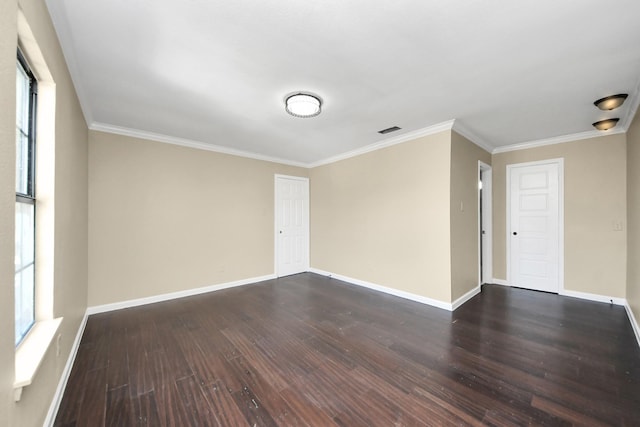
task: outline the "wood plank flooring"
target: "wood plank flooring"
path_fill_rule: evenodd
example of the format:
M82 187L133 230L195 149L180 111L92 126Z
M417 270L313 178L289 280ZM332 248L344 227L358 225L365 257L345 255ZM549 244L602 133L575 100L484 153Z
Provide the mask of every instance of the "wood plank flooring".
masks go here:
M251 285L167 302L90 316L54 425L60 426L307 426L588 425L640 426L640 351L623 307L487 284L477 296L452 313L307 273Z

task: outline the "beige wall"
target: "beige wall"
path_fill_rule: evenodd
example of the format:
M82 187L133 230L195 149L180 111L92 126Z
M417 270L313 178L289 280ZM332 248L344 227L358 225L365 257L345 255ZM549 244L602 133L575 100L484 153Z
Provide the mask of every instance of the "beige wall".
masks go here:
M447 131L312 169L310 175L311 210L310 214L311 244L311 267L446 302L451 302L450 280L449 211L450 137L451 132Z
M31 0L10 0L0 2L0 112L0 284L0 323L4 326L0 332L0 425L31 426L42 425L86 307L87 287L87 129L58 42L43 1ZM61 356L55 356L55 345L48 351L32 384L25 388L20 403L13 402L14 358L15 353L13 332L14 318L13 274L14 234L15 171L15 71L17 40L17 21L18 5L22 9L56 85L55 122L55 159L49 158L40 161L55 163L54 261L53 266L54 303L53 316L65 318L59 330L61 336Z
M495 278L506 280L506 165L555 158L564 158L564 271L564 287L568 290L624 298L626 278L626 232L613 230L614 221L622 222L626 231L626 139L624 133L571 142L497 154L493 155L493 199L494 231L493 235L494 255L493 265Z
M456 132L452 132L451 145L451 187L450 191L451 217L451 301L454 301L479 285L479 248L478 244L479 232L478 198L479 194L478 186L479 176L478 162L481 161L487 164L491 165L491 155Z
M640 321L640 111L636 116L629 129L627 135L627 200L628 240L627 269L627 282L626 297L637 321Z
M274 274L274 173L307 177L307 170L293 167L111 134L90 131L89 224L89 307Z

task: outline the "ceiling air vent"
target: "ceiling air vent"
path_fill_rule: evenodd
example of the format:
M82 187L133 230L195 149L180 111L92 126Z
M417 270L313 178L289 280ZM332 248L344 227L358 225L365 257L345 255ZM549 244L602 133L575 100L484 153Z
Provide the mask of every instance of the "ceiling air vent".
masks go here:
M397 126L392 126L394 127L391 127L378 131L379 134L387 134L401 129L401 128Z

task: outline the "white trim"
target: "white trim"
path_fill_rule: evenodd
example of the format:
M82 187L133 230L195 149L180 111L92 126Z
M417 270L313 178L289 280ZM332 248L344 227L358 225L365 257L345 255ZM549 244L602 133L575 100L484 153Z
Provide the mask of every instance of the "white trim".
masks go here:
M55 319L41 320L35 322L28 333L17 347L15 351L14 376L13 389L15 402L20 401L23 388L30 385L35 377L48 350L53 342L63 318L61 317Z
M337 274L314 268L310 268L309 272L343 281L352 284L388 294L445 310L453 311L453 304L411 293L357 279ZM468 296L470 292L477 291L474 289L455 301L460 305L464 303L463 299L472 297L474 295Z
M371 144L334 156L321 160L307 164L306 168L312 168L333 163L360 155L406 142L412 141L418 138L435 134L445 131L453 129L455 120L450 120L441 123L409 132Z
M160 302L211 292L217 291L234 287L243 286L277 278L273 273L268 275L251 278L220 284L180 291L124 301L89 307L87 309L87 314L89 315L106 312Z
M72 368L78 351L88 318L88 314L85 312L80 324L74 341L72 345L71 350L59 381L54 395L45 419L43 426L53 426L57 415Z
M88 128L92 130L121 135L136 138L165 143L191 148L231 155L241 157L270 162L300 167L307 168L307 164L301 162L297 162L285 159L262 155L246 151L235 149L198 141L145 131L96 122L92 122Z
M561 296L577 298L591 301L612 304L622 306L628 305L624 298L614 297L604 295L588 293L563 289L561 289L558 295ZM515 287L506 280L493 278L493 284L509 287ZM521 289L527 289L525 288L518 288Z
M480 285L476 287L475 287L451 303L451 311L454 311L465 303L476 295L480 293L481 291L481 287Z
M511 229L511 168L534 166L549 164L556 164L558 167L558 261L558 293L561 294L564 290L564 157L544 160L520 163L506 165L506 263L507 282L512 282L511 271L511 241L510 237Z
M453 130L473 143L483 149L489 153L492 153L495 149L493 145L465 126L462 123L459 119L455 119L452 130Z
M630 322L636 338L639 345L640 347L640 325L639 325L629 304L625 299L625 303L624 305Z
M176 137L98 122L90 122L89 129L97 131L170 144L248 158L305 168L310 169L315 167L332 163L406 142L412 141L418 138L435 134L454 128L455 120L449 120L438 124L423 128L390 138L344 153L311 163L306 163L268 156L188 139ZM472 142L491 153L489 146L478 142L476 137L469 131L459 125L457 131Z
M280 206L279 201L278 179L285 179L301 181L306 183L306 210L303 214L303 218L306 236L306 250L304 266L300 272L291 274L296 274L308 271L310 264L310 224L309 220L310 212L310 180L306 177L292 176L280 174L275 174L274 177L274 273L275 277L279 277L279 263L278 263L280 254L279 243L279 231L278 222Z
M537 140L520 143L499 147L493 150L491 154L495 154L534 148L544 146L576 141L581 140L617 134L627 132L624 127L621 126L605 132L596 130L592 130L583 132Z
M563 289L559 293L559 295L564 296L582 299L596 302L607 303L622 306L626 305L626 300L623 298L613 297L604 295L588 293Z
M640 104L640 79L638 83L634 89L629 95L628 101L633 103L628 106L627 111L627 116L623 117L619 126L627 132L632 123Z
M626 133L640 102L640 94L632 96L636 103L629 108L629 112L620 125L613 129L605 132L594 130L513 144L494 148L491 144L456 119L443 122L380 141L343 153L313 162L307 163L285 159L198 141L103 123L90 120L91 114L85 106L80 95L79 96L82 109L90 130L98 131L197 149L287 165L310 169L320 166L329 164L427 136L439 133L448 130L453 130L490 154L495 154L569 142L617 134ZM637 88L635 92L640 92Z

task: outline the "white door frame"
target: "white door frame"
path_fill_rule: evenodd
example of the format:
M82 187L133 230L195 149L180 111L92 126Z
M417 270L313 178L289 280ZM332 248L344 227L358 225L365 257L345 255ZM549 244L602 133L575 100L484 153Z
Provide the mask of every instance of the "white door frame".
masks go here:
M507 275L507 285L513 286L511 271L511 176L511 169L517 167L538 166L548 164L556 164L558 167L558 231L559 234L558 239L558 290L560 295L564 294L564 158L555 158L546 160L512 164L506 165L506 241Z
M484 283L493 283L492 263L493 258L492 249L493 251L492 239L492 223L493 219L492 212L492 167L482 161L478 161L478 177L484 173L482 184L482 207L479 195L478 198L478 264L479 266L478 275L479 287ZM486 231L484 236L486 251L482 251L482 230ZM480 214L482 209L482 217Z
M309 178L305 177L292 176L280 174L275 174L274 177L274 273L276 277L280 277L279 271L279 258L280 254L279 243L279 226L278 221L280 209L279 200L278 179L286 179L302 181L306 182L307 186L306 198L306 211L304 215L306 239L306 244L305 271L309 271L310 261L310 245L309 218L310 208L309 201L310 197L309 192Z

